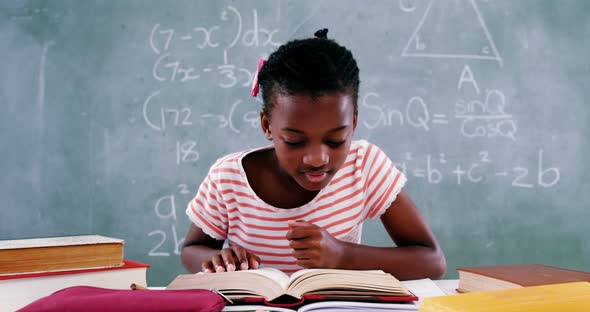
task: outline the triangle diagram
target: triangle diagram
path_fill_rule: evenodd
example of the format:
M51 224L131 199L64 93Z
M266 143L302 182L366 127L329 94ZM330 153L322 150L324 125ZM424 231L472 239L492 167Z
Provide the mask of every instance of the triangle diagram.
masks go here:
M467 59L475 59L496 61L502 68L503 62L497 50L493 40L475 0L447 0L441 1L431 0L416 28L412 34L402 53L402 57L448 58Z

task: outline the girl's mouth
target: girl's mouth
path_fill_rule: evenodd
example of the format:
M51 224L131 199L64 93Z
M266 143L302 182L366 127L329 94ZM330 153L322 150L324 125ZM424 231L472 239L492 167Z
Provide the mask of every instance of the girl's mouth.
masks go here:
M305 172L304 174L307 180L313 183L317 183L321 182L328 177L328 173L324 171L322 172Z

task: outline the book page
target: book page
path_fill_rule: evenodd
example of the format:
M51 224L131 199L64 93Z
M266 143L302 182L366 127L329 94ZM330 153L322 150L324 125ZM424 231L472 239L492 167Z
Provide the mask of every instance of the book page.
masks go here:
M300 270L295 272L290 276L289 281L288 283L291 284L305 274L312 273L322 270L323 269L302 269Z
M404 286L395 277L380 270L369 270L365 271L353 270L325 269L310 269L297 272L292 275L288 287L288 294L300 299L302 295L307 294L354 295L396 296L411 295Z
M401 283L407 287L412 293L418 297L420 302L425 298L430 297L440 296L444 296L447 294L443 290L439 288L435 282L430 279L426 278L425 279L402 281Z
M54 237L28 239L8 240L0 241L0 250L5 249L15 249L32 248L47 247L66 246L81 245L104 244L123 244L125 240L96 235L82 235L78 236Z
M183 274L179 275L168 285L166 289L208 289L215 288L229 298L238 300L249 297L262 297L270 301L284 294L288 278L286 274L276 269L268 268L263 269L236 271L227 272L209 273L200 272L195 274Z
M289 285L294 284L308 277L313 276L324 274L332 274L340 272L342 270L334 269L302 269L292 274L289 279ZM385 273L381 270L367 270L365 271L350 271L353 272L362 272L362 274L375 274L380 275Z
M278 307L274 307L262 305L227 305L220 311L233 312L257 312L261 311L266 312L297 312L297 310L286 308Z
M289 282L289 276L283 272L277 269L273 268L259 268L261 269L257 269L241 271L240 272L256 274L264 276L273 280L279 284L283 290L287 291L287 287Z

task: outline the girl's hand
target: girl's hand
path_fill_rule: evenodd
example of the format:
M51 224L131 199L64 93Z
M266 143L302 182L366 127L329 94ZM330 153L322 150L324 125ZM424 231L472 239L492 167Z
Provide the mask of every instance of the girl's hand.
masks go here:
M212 273L215 272L227 272L239 270L258 269L261 262L259 257L249 252L245 249L238 245L233 245L229 247L222 249L220 253L215 256L210 260L202 263L202 272Z
M294 249L292 254L297 260L297 264L305 268L336 268L340 267L341 260L345 249L343 242L335 238L324 229L314 224L303 221L291 221L287 224L290 228L286 236L290 243L290 247Z

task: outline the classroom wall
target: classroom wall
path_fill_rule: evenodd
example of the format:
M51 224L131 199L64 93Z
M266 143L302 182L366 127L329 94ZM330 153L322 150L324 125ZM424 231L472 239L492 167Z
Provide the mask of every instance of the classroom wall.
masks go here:
M510 0L266 1L0 1L0 151L0 239L96 233L125 239L125 258L151 263L148 279L151 285L165 285L176 275L184 272L178 254L189 223L183 211L215 159L232 152L267 144L259 128L260 99L248 97L257 60L288 40L309 37L319 28L328 27L330 36L353 51L361 68L360 117L356 136L378 144L408 176L407 190L430 224L447 255L449 278L456 277L455 267L468 265L535 262L590 271L590 242L588 235L590 192L588 154L590 79L590 9L587 1ZM364 243L382 246L393 245L378 221L364 227Z

